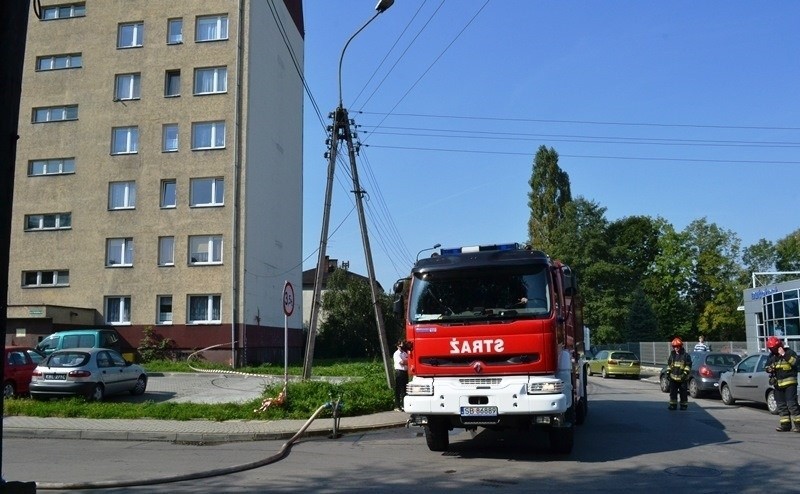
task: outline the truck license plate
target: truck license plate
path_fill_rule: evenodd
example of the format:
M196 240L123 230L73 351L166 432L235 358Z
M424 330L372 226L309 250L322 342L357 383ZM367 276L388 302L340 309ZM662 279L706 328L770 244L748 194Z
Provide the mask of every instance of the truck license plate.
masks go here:
M496 406L461 406L461 416L470 417L477 417L498 416L498 410Z

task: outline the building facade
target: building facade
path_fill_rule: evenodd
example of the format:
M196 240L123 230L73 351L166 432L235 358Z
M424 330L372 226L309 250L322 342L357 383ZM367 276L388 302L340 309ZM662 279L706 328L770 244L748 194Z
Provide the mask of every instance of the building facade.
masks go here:
M787 345L797 352L800 352L800 279L745 289L743 293L748 352L765 351L767 338L774 335L782 338Z
M282 299L284 282L302 285L302 205L303 17L301 1L203 0L91 0L72 2L43 0L40 18L29 16L15 171L10 253L7 343L32 344L53 330L92 326L113 326L132 347L137 347L144 329L150 327L183 352L219 345L205 354L208 359L236 364L283 361L284 323L289 327L290 360L302 358L302 309L285 320Z

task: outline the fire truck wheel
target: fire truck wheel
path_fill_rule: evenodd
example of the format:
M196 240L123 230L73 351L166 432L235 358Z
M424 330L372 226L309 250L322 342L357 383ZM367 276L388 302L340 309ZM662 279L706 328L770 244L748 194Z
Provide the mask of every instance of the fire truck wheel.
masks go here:
M556 427L550 429L549 435L550 437L550 448L553 453L558 454L569 454L573 447L574 438L573 431L574 427L554 428Z
M444 421L432 419L429 419L429 423L424 426L424 430L427 444L430 450L436 452L442 452L447 451L449 444L448 428Z

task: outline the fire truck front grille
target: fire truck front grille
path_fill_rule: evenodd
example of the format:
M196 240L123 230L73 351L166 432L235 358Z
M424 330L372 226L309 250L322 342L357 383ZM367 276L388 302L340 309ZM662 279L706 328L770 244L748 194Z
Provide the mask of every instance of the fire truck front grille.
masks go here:
M498 385L502 382L502 378L460 378L459 381L461 385Z

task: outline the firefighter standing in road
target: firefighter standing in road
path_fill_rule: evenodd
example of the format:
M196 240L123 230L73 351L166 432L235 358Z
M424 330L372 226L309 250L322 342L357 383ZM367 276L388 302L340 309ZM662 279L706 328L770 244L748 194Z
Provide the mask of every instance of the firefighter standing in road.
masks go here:
M765 369L770 375L770 381L774 388L774 396L777 404L780 417L779 426L776 430L780 432L787 432L791 430L800 433L800 408L797 401L798 377L798 356L792 349L784 346L780 338L772 336L767 339L767 348L770 352Z
M678 396L680 396L680 409L685 411L688 407L688 398L687 383L691 367L691 357L685 352L681 338L675 337L671 343L673 350L667 360L667 367L670 385L669 392L669 401L668 410L676 410L678 407Z

